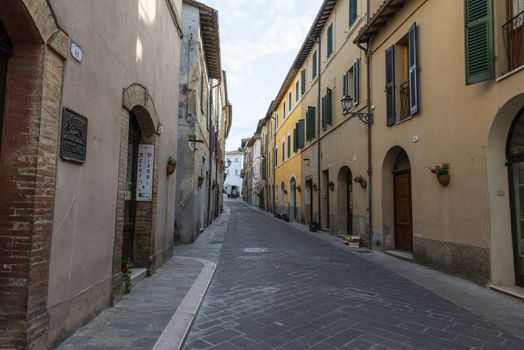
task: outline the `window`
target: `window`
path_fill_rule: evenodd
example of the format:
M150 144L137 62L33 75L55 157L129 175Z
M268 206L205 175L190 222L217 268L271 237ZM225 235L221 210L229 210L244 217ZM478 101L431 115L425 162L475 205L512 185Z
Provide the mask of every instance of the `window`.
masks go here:
M349 0L349 26L351 26L356 22L357 16L357 0Z
M275 168L278 164L278 147L275 147L274 163Z
M495 74L493 44L493 24L491 0L465 0L465 17L464 21L465 29L465 39L466 85L473 84L494 78ZM519 48L522 43L522 36L519 42Z
M287 157L290 158L291 156L291 135L289 134L287 138Z
M316 50L313 54L312 61L312 78L315 79L317 75L318 60L317 56L317 52Z
M12 51L12 45L6 31L1 22L0 23L0 149L1 151L2 138L3 118L4 108L5 92L7 77L7 63Z
M282 162L284 162L285 158L285 150L284 152L285 148L285 143L283 140L282 145Z
M352 67L343 75L342 86L342 96L348 95L352 97L353 101L353 105L359 105L359 87L360 65L360 59L356 59Z
M295 102L298 102L300 95L300 81L297 80L296 84L295 85Z
M392 126L397 122L405 119L418 113L418 77L416 23L414 23L410 29L408 34L403 37L397 44L392 46L386 50L386 105L387 125ZM399 116L397 121L397 115Z
M308 141L312 140L315 136L315 107L309 106L308 107L306 114L306 140Z
M279 117L278 113L276 113L275 116L275 131L278 129Z
M326 95L322 97L322 125L323 129L327 129L327 125L332 125L332 90L328 88L327 89Z
M291 111L292 109L292 92L289 92L288 97L288 101L289 105L288 106L288 110Z
M301 72L301 94L303 95L305 94L306 86L306 69L303 69Z
M328 59L332 56L334 48L333 47L333 24L332 24L328 27L327 34L327 57Z
M505 40L504 40L506 48L506 55L508 59L508 66L506 71L511 71L523 65L524 65L523 33L524 25L524 0L507 0L507 23L503 25L503 33ZM491 15L489 11L490 4L488 2L488 17ZM488 57L493 58L493 53ZM489 19L490 25L493 19ZM493 43L489 43L489 36L488 39L488 45Z
M283 105L283 121L286 117L286 102L284 102Z

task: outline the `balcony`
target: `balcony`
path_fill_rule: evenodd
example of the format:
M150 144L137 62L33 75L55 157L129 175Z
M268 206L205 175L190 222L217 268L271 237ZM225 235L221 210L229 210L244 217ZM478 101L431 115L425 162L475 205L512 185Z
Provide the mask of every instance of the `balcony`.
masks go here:
M524 64L524 38L523 33L524 15L524 11L523 11L502 26L503 31L503 35L507 58L508 64L508 71L510 72Z
M410 105L410 87L409 80L400 85L400 112L399 116L401 121L411 116Z

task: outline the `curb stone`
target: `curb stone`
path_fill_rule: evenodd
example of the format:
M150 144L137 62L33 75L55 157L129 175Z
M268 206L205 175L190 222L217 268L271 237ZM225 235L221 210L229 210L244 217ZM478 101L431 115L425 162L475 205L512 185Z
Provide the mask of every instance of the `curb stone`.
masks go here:
M190 289L154 346L152 350L177 350L181 349L189 332L213 278L217 265L209 260L177 256L177 259L184 259L197 261L203 264L204 266L200 274Z

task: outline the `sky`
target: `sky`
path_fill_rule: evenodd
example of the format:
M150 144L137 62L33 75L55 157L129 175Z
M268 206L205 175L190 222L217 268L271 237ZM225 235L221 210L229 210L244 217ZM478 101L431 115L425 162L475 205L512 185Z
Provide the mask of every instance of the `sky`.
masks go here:
M233 106L233 122L225 150L234 150L239 148L241 139L251 137L256 129L258 120L264 117L271 102L276 96L305 38L322 3L322 0L203 0L203 2L219 11L222 68L226 71L227 75L229 101Z

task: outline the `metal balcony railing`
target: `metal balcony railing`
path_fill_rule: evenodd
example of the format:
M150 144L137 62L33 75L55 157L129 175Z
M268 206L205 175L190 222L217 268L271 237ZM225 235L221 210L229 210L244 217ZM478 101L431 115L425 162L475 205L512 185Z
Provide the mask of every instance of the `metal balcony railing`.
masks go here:
M502 27L504 40L506 48L506 52L508 61L508 71L511 71L516 68L524 64L524 37L523 33L524 15L524 11L522 11L505 24Z
M400 120L402 120L411 116L410 107L410 85L408 80L400 85Z

